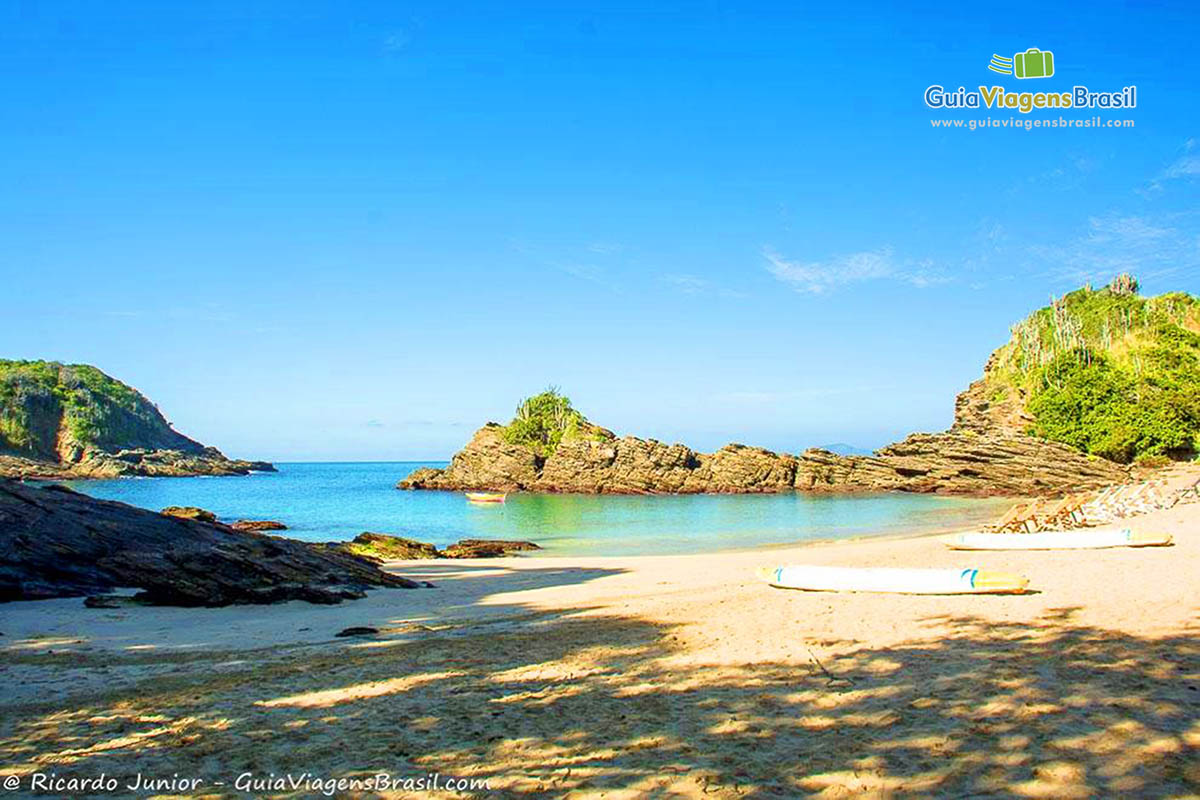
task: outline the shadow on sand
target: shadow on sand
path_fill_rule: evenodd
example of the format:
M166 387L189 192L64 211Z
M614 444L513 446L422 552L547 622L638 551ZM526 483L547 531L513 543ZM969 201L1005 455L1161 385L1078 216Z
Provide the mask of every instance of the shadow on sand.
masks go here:
M127 691L91 694L66 704L5 708L0 739L0 772L24 775L37 770L67 776L150 774L202 777L206 786L173 794L302 797L314 792L263 789L242 793L213 789L211 780L232 781L237 774L420 777L430 773L489 781L490 791L445 792L443 796L768 797L948 796L959 797L1176 797L1200 793L1200 644L1195 636L1148 639L1077 625L1069 608L1025 624L994 624L969 615L930 619L950 634L878 650L848 642L812 642L805 660L707 663L678 640L679 630L640 619L587 611L529 615L519 626L486 630L435 630L416 640L320 648L230 674L198 661ZM413 796L365 791L338 796Z

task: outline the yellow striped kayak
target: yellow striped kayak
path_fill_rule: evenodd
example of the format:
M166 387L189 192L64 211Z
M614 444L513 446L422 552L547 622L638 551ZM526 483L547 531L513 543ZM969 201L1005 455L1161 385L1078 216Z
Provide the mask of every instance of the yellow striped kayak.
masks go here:
M1166 546L1172 543L1173 537L1167 533L1135 532L1128 529L1111 530L1086 530L1027 533L992 533L970 532L945 537L941 540L949 548L959 550L1044 550L1099 549L1122 547Z
M773 586L814 591L875 592L909 594L948 594L1023 593L1028 585L1028 579L1016 574L986 571L978 569L866 568L797 565L760 569L760 576Z

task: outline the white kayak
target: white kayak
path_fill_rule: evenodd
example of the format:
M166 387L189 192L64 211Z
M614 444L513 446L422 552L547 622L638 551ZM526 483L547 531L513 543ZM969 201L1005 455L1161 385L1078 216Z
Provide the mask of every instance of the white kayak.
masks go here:
M1048 550L1071 549L1099 549L1121 547L1165 546L1172 543L1172 535L1163 533L1140 532L1135 533L1128 529L1114 530L1097 530L1056 531L1032 533L992 533L970 532L945 537L941 540L949 548L959 550Z
M822 566L785 566L761 571L762 575L772 586L817 591L877 592L911 594L948 594L1023 593L1029 583L1025 577L1008 573L990 572L977 569L857 568Z

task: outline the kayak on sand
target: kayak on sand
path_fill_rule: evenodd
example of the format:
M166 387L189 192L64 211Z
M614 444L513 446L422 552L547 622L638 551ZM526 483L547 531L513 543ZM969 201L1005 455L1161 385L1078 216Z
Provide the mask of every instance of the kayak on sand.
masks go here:
M949 548L959 550L1033 550L1096 549L1123 547L1165 546L1172 544L1172 535L1163 533L1139 532L1135 533L1128 529L1111 530L1088 530L1029 533L987 533L971 532L945 537L941 540Z
M777 587L821 591L875 592L911 594L958 594L1023 593L1028 585L1028 579L1019 575L975 569L861 568L798 565L762 569L759 574L770 584Z

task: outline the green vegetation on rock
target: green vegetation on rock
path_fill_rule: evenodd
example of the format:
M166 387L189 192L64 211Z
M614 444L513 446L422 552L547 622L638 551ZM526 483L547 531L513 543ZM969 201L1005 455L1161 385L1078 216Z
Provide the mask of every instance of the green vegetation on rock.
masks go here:
M203 450L201 445L174 431L153 404L135 390L89 365L65 365L57 362L0 360L0 451L31 458L73 460L84 450L114 452L128 448L170 449L196 453Z
M1024 398L1024 411L1033 418L1029 433L1079 448L1085 452L1125 463L1164 456L1191 457L1200 447L1200 300L1185 293L1171 293L1152 298L1138 297L1136 280L1122 275L1109 287L1097 291L1087 287L1067 294L1013 327L1013 339L997 355L987 374L987 396L999 402L1012 393Z
M557 387L552 386L541 393L525 399L518 405L514 418L503 430L504 439L509 443L528 447L539 457L546 458L553 454L563 440L583 436L593 436L599 430L590 425L582 413L573 408L570 399L560 393Z

